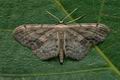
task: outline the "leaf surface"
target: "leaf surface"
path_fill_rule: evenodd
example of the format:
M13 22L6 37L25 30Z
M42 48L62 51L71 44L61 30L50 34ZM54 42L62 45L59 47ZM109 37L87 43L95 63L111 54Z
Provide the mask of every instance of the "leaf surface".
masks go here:
M48 80L46 79L55 80L74 80L72 79L79 80L120 80L120 73L118 69L120 69L120 62L119 64L120 56L119 54L120 50L120 42L119 44L120 38L119 30L120 12L119 7L120 1L116 0L11 0L13 1L5 0L0 0L0 80ZM30 23L33 24L37 23L40 24L46 24L48 23L53 24L57 23L52 17L47 14L46 15L46 11L49 11L60 18L61 19L69 13L75 8L79 9L74 13L67 19L66 18L66 22L74 19L85 14L87 15L84 19L76 21L78 23L83 23L81 22L87 23L87 22L91 23L94 22L103 23L109 26L111 30L110 34L107 38L104 43L100 44L97 48L97 46L90 51L87 57L80 61L76 61L65 59L64 65L60 65L58 59L53 59L49 61L42 61L32 54L31 50L27 48L22 46L13 39L12 34L13 29L18 26L22 24Z

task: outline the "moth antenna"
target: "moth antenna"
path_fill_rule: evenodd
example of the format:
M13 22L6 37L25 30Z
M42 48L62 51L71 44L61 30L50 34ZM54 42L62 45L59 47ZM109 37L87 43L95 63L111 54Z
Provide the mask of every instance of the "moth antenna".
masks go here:
M60 23L61 23L61 20L59 18L48 11L45 11L54 18Z
M80 16L72 20L67 22L67 24L74 22L77 20L84 18L86 15L82 15L84 16Z
M79 8L75 8L73 11L66 16L61 20L62 22L72 14Z

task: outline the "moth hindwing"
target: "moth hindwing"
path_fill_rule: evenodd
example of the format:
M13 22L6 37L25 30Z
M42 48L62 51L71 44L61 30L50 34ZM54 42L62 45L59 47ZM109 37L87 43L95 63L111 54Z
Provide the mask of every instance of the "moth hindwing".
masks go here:
M25 46L31 49L35 55L37 55L40 59L45 60L55 57L59 56L60 62L61 63L63 63L63 59L66 57L67 58L71 58L77 60L83 59L88 53L93 44L98 44L103 41L109 32L110 31L109 28L102 24L90 23L82 23L80 24L67 24L69 25L61 24L30 24L22 25L16 28L13 33L14 38L20 43L24 46Z

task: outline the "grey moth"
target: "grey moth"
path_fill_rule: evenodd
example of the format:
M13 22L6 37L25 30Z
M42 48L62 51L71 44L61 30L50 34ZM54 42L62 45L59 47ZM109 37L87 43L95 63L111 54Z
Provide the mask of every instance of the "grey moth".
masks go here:
M96 45L104 41L106 37L110 30L109 29L106 25L102 24L92 23L83 23L77 24L79 23L71 24L66 24L60 23L62 24L28 24L22 25L18 27L13 31L13 35L16 40L24 46L25 46L31 49L35 55L37 55L40 59L45 60L51 59L51 58L59 56L60 63L63 63L64 58L69 58L77 60L81 60L82 59L87 55L89 51L92 47L93 44L97 44Z
M98 24L96 27L97 24L95 23L82 23L80 24L67 24L69 25L61 24L32 24L22 25L16 28L13 33L14 34L14 38L23 45L31 49L32 49L33 53L35 54L43 60L49 59L54 57L59 56L60 62L60 63L64 63L63 62L64 57L67 57L78 60L82 59L88 52L90 48L91 48L93 44L98 44L104 40L107 35L109 31L108 27L102 24Z

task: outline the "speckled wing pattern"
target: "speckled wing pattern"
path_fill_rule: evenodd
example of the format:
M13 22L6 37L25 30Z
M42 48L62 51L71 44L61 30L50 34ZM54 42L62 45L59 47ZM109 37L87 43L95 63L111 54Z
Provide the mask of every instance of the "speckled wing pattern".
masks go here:
M65 36L66 40L65 44L66 42L65 47L65 53L66 57L69 57L73 59L79 60L86 56L89 50L92 46L93 44L97 44L103 41L104 41L104 40L109 32L110 31L109 28L102 24L97 25L96 23L84 23L82 24L78 24L70 25L71 27L67 30Z
M58 55L56 45L57 45L56 43L57 39L55 31L55 29L53 29L54 25L43 25L45 26L41 25L39 25L35 24L37 25L33 25L29 24L31 25L22 25L16 28L14 32L13 32L15 39L23 45L31 49L32 49L33 53L39 57L43 60L45 60L53 57Z
M43 60L49 59L54 57L59 56L60 60L60 63L64 63L63 62L64 57L68 57L73 59L78 60L82 59L86 55L93 44L98 44L103 41L109 32L110 31L109 28L102 24L90 23L82 23L80 24L67 24L69 25L61 24L32 24L22 25L16 28L13 33L14 37L18 42L27 47L31 49L32 49L33 53L35 54Z
M65 56L76 60L80 60L81 59L86 55L90 48L92 44L84 37L78 33L74 31L69 29L69 31L68 29L65 33L65 41L66 39L65 44Z

